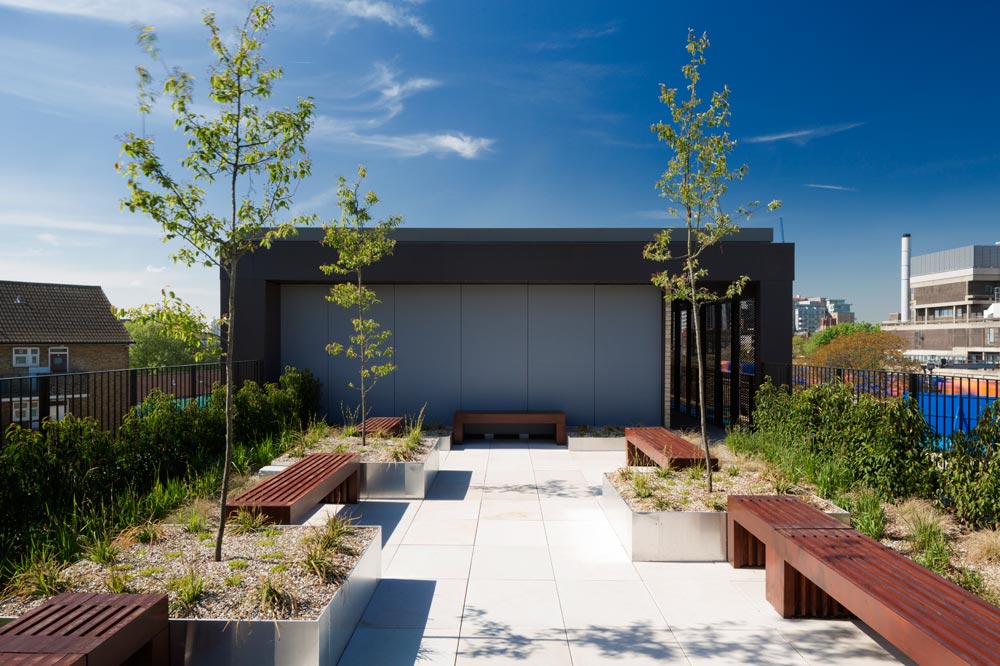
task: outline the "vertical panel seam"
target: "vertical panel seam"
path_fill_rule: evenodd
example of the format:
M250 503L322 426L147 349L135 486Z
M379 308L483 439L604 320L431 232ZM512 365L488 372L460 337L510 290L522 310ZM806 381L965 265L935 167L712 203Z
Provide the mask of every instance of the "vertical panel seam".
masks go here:
M598 286L595 283L592 290L592 317L593 331L592 338L593 342L592 361L592 373L593 377L592 384L592 423L596 428L597 424L597 348L598 344L597 327L597 290Z
M525 283L525 320L526 324L525 329L526 333L525 348L526 353L525 356L525 385L526 389L525 396L525 412L530 408L530 374L531 370L530 355L530 285Z

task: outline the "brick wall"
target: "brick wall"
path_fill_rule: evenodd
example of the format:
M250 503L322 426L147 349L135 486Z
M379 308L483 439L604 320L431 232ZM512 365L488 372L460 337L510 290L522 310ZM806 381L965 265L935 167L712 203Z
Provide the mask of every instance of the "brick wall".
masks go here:
M128 367L128 346L117 344L63 345L69 349L69 372L87 372L91 371L124 369ZM57 347L61 345L37 344L20 344L16 345L2 344L0 348L0 376L4 376L28 374L28 368L13 368L13 348L18 347L37 347L39 351L39 365L46 368L49 362L48 351L50 347Z

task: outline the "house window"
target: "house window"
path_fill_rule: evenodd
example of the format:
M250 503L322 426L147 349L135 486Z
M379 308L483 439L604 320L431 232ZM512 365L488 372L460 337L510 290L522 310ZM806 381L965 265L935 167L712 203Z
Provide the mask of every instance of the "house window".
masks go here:
M12 422L21 422L38 421L39 416L39 401L35 399L33 400L16 400L12 401Z
M13 367L35 367L39 365L39 348L15 348L13 350Z

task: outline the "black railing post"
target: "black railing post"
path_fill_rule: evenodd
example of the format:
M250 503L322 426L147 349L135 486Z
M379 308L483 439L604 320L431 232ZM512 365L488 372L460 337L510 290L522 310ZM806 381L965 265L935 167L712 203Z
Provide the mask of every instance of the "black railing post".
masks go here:
M129 408L137 405L138 399L138 372L135 368L128 371L128 404L125 406Z
M37 379L38 407L38 424L40 429L42 423L49 415L51 403L50 388L50 377L46 375L36 375ZM29 415L30 413L30 402L29 404Z

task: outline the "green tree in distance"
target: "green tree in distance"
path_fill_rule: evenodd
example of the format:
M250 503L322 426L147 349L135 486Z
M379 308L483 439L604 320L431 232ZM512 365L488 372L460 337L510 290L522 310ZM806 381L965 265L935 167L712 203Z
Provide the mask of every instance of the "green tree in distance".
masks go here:
M820 348L830 343L841 335L848 335L857 332L879 332L881 329L879 325L865 322L843 322L817 332L809 338L803 350L806 356L813 354Z
M392 254L395 244L389 233L402 222L402 216L391 216L372 225L371 209L379 202L377 195L370 191L359 199L359 189L366 175L365 167L359 165L357 181L350 186L344 177L339 178L337 191L340 211L339 220L325 227L324 244L337 250L337 258L333 263L321 266L324 273L348 276L350 280L333 285L326 300L353 311L352 324L354 333L345 344L336 341L327 346L328 353L359 360L359 384L349 383L350 387L359 390L362 446L367 444L365 421L368 415L367 396L379 380L397 369L391 360L394 350L389 344L390 330L382 330L379 323L367 315L379 301L375 293L364 284L363 273L367 267Z
M807 357L807 362L812 365L849 369L913 371L919 368L919 364L904 355L906 340L897 334L883 331L857 330L836 336L829 342L819 347Z
M678 99L678 89L660 85L660 101L668 107L670 119L652 125L651 129L673 153L657 185L661 196L675 204L668 209L672 217L683 217L686 225L684 252L675 255L671 247L671 229L662 230L644 250L644 257L657 262L671 262L678 270L670 273L670 267L652 277L652 283L662 289L667 300L685 302L689 305L694 329L697 364L700 426L705 456L708 487L712 492L712 477L705 405L705 374L699 316L701 305L738 295L750 278L743 276L718 291L705 284L709 272L700 264L703 253L740 229L737 223L723 208L722 201L730 182L742 180L748 171L746 165L730 171L728 158L736 144L724 129L730 123L729 87L713 93L706 107L697 92L701 66L705 64L705 52L709 46L707 35L697 36L689 29L686 48L691 60L682 69L689 93L687 99ZM737 215L749 220L758 201L737 208ZM776 199L767 206L772 212L781 205Z
M136 343L129 349L129 366L133 368L160 367L198 363L216 359L221 353L218 337L214 332L206 316L198 309L183 301L172 291L162 290L162 302L116 311L117 317L129 320L124 325Z
M305 138L311 127L314 105L310 98L300 98L294 109L262 111L259 104L266 103L283 70L267 65L260 51L273 19L272 7L254 3L235 40L224 39L211 12L204 16L214 60L209 72L207 93L214 110L207 116L194 105L194 77L179 68L166 69L161 91L170 101L175 126L186 138L187 155L179 162L187 171L189 180L176 179L158 154L152 138L129 133L121 141L125 159L115 166L127 180L130 195L121 201L123 208L148 215L162 227L164 241L181 240L181 246L171 258L190 267L196 264L218 268L228 283L228 312L223 321L226 373L226 449L220 500L220 522L216 538L215 559L221 561L233 442L233 388L232 377L237 271L241 258L294 233L296 223L310 222L312 218L294 217L282 221L278 217L287 212L297 183L312 172L305 150ZM153 76L142 66L136 68L139 76L139 112L144 116L150 113L156 98ZM139 42L155 62L161 59L152 27L140 30Z

